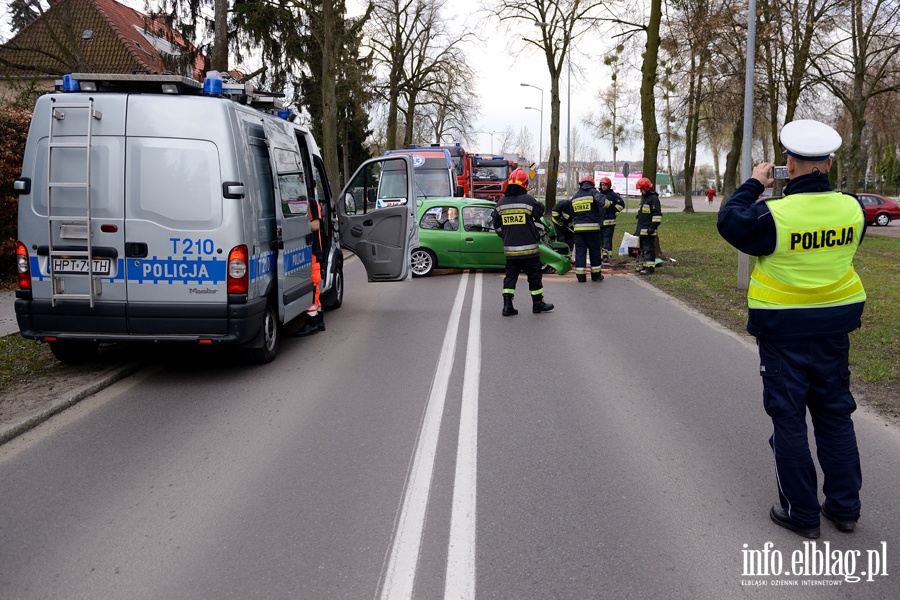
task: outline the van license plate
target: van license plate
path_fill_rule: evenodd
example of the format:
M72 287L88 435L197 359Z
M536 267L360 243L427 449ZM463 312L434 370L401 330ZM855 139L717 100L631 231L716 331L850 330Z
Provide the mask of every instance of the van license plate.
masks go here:
M77 258L53 258L53 265L56 274L71 274L88 273L89 269L87 259ZM93 261L93 271L95 275L109 275L111 268L111 260L107 258L95 258Z

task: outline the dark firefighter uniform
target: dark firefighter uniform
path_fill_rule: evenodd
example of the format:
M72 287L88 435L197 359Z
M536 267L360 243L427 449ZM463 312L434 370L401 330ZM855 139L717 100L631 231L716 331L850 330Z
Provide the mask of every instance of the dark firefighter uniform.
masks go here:
M853 259L865 232L864 210L855 197L832 191L826 174L817 169L792 177L784 188L785 198L757 202L765 186L755 175L738 188L719 214L718 229L723 238L742 252L759 257L748 286L748 332L758 340L765 410L772 420L774 433L768 441L774 453L780 505L773 506L770 515L775 523L811 539L819 536L820 512L842 531L853 531L860 512L861 467L851 413L857 408L849 387L849 333L860 326L866 295L862 284L853 267ZM825 160L841 145L839 134L825 125L814 121L795 121L785 126L780 137L790 157L805 157L802 161ZM805 409L812 414L818 457L824 476L824 505L818 501L816 471L809 448Z
M532 298L534 314L553 310L553 305L543 302L542 267L540 259L540 237L536 224L544 213L544 207L526 192L528 177L522 169L516 169L509 177L506 193L497 203L492 215L493 230L503 239L504 252L506 263L506 273L503 283L503 316L515 315L518 311L513 307L513 299L519 273L525 273Z
M587 256L589 252L591 267L591 280L600 282L603 278L601 267L602 263L600 229L604 212L612 203L594 187L594 179L586 177L579 182L580 188L570 200L566 200L555 205L552 212L553 223L564 223L571 222L575 240L575 271L578 282L586 282Z
M613 191L611 187L603 188L605 181L601 179L601 186L600 193L603 194L610 203L604 212L601 224L601 247L603 252L608 256L612 251L615 226L618 213L625 209L625 204L620 195Z
M639 241L642 257L641 273L653 273L655 269L656 259L655 242L658 234L657 230L662 220L661 204L657 193L653 188L649 180L642 179L637 182L640 187L642 181L647 181L642 192L641 202L637 211L637 227L635 235L639 236Z

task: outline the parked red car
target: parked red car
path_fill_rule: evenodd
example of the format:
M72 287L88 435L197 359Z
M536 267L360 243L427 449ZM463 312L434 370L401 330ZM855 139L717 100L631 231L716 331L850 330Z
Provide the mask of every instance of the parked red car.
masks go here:
M886 226L893 220L900 219L900 206L896 201L879 195L867 193L858 193L856 195L863 204L865 209L866 220L869 225Z

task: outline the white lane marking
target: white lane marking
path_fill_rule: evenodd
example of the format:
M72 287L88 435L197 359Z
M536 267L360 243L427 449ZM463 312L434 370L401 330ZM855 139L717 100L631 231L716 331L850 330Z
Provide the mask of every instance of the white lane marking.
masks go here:
M414 454L401 509L397 522L395 534L380 596L383 600L408 599L412 597L436 452L437 443L450 376L452 371L462 307L469 277L467 272L461 279L446 330L441 351Z
M444 600L473 600L475 596L476 565L475 560L476 534L476 499L478 408L481 360L481 330L482 272L477 272L475 279L470 317L463 387L451 518L447 568L445 582Z

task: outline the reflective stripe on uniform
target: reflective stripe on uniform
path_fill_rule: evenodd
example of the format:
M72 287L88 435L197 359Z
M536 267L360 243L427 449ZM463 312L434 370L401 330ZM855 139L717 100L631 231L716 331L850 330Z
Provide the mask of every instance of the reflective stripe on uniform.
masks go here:
M574 232L587 231L599 231L600 227L600 223L581 223L583 224L576 223L574 226Z

